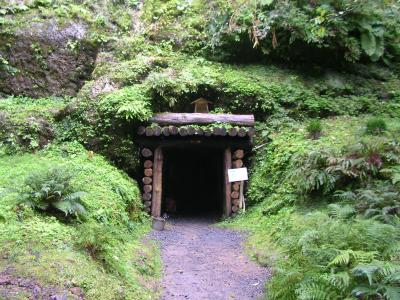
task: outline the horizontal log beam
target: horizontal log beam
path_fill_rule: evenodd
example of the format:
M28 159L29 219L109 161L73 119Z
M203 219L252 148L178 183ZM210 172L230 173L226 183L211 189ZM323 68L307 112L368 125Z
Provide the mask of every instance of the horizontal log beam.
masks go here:
M152 123L156 123L162 125L177 125L200 124L210 124L219 122L223 123L227 123L232 125L245 126L254 126L254 116L252 115L219 114L194 113L160 113L154 115L149 121Z
M211 139L205 135L203 136L199 136L185 137L179 136L164 138L150 139L146 137L139 137L134 141L141 147L150 147L155 148L159 146L166 147L206 147L225 148L230 146L235 148L248 149L252 149L252 141L249 137L243 138L234 138L226 136L225 137L219 136Z

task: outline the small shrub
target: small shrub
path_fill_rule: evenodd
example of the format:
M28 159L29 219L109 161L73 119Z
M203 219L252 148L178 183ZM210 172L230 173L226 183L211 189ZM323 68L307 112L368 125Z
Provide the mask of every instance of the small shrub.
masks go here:
M366 124L366 132L367 134L378 135L387 130L387 125L384 119L380 118L371 118L373 119L369 119Z
M55 167L48 170L33 173L26 178L25 183L25 190L20 193L19 200L19 204L25 204L39 211L53 212L57 215L61 212L67 217L82 217L86 211L85 206L81 199L85 193L81 191L75 191L70 184L74 174L63 168Z
M310 138L314 139L318 139L322 134L322 125L320 120L318 119L314 119L309 122L307 126L307 130Z

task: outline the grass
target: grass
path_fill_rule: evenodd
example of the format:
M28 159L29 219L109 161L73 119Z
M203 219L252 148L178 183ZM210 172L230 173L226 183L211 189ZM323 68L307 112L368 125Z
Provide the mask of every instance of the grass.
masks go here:
M26 120L26 118L31 117L38 117L49 118L53 117L54 113L58 110L63 108L69 100L68 98L43 98L35 99L23 97L15 97L11 96L6 98L0 99L0 111L4 112L8 115L12 122L18 122Z
M45 285L54 285L67 290L75 286L81 287L85 292L86 299L151 299L155 297L153 289L160 275L161 264L158 251L152 243L143 241L143 236L150 228L147 218L141 210L139 191L135 182L122 172L113 167L100 156L95 154L91 159L83 147L75 143L55 145L33 154L0 155L0 242L2 246L0 250L0 272L11 268L15 276L20 276L34 279ZM75 243L78 234L79 222L67 224L48 214L38 213L27 207L16 207L16 199L26 177L30 173L57 165L64 166L75 174L71 185L78 190L83 190L87 193L82 199L88 207L88 211L85 222L94 222L101 225L104 230L114 228L117 235L128 236L124 242L119 242L117 236L107 247L107 259L113 262L112 267L107 267L100 261L94 259Z

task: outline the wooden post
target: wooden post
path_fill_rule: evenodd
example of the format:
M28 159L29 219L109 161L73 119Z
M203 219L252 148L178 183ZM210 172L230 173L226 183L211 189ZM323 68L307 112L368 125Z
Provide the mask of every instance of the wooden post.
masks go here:
M153 175L153 185L152 204L151 215L154 217L160 217L161 215L161 207L162 185L162 180L163 158L163 153L161 147L157 147L155 150L154 154Z
M232 159L231 154L231 150L230 148L226 148L224 152L224 182L225 180L224 189L224 216L228 218L231 214L231 183L229 182L228 175L228 171L231 167L231 161Z

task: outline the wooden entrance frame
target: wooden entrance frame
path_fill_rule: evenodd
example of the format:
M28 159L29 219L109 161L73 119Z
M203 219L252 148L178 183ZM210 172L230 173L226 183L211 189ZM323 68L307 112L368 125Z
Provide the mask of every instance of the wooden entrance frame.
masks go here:
M140 126L137 131L136 140L140 148L144 170L144 176L142 180L142 197L145 210L155 217L161 217L162 197L162 180L164 154L162 149L180 147L197 147L218 148L223 151L223 172L224 176L223 189L223 217L227 218L239 211L239 199L238 185L229 183L228 176L228 169L243 167L244 152L251 150L254 133L254 115L240 115L189 113L182 114L174 113L161 113L150 119L151 126ZM224 122L220 124L215 122Z

